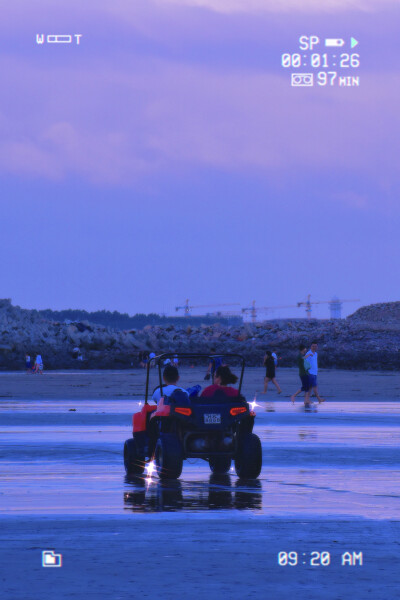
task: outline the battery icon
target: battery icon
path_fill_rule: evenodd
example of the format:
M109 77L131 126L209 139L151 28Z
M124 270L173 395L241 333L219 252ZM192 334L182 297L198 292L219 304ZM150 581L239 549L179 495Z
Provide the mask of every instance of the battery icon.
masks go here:
M345 41L340 38L326 38L325 42L325 46L329 46L332 48L340 48L345 45Z
M345 40L344 40L340 38L326 38L325 41L325 46L328 47L341 47L345 44Z

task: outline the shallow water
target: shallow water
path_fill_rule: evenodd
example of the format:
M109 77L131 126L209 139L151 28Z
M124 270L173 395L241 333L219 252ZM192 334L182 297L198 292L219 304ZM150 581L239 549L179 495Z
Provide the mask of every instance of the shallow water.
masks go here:
M306 411L300 402L294 406L287 402L261 402L258 408L255 431L261 438L263 449L263 468L259 479L254 482L239 481L234 471L224 476L210 475L208 464L200 460L186 460L181 478L175 482L160 482L157 478L128 480L125 476L122 459L123 441L130 436L132 412L137 409L139 403L130 401L48 401L3 401L0 408L0 509L3 514L27 514L46 515L69 514L110 514L168 512L243 511L279 517L302 515L313 518L334 515L351 518L395 519L400 517L400 403L330 402Z

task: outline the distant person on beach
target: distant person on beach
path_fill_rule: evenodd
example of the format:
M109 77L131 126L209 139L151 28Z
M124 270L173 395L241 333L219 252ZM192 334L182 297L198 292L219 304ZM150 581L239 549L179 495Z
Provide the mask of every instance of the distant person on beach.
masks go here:
M82 361L83 361L83 356L79 347L74 347L72 353L72 357L77 360Z
M34 368L33 372L37 374L38 373L43 374L43 362L42 358L40 354L39 353L36 357L35 361Z
M176 353L173 358L173 362L174 366L178 367L179 361L178 356Z
M305 345L301 344L299 347L299 353L297 359L297 363L299 370L299 375L301 382L301 387L291 397L292 404L293 402L294 404L296 396L303 392L305 393L304 400L304 405L309 407L310 403L310 389L309 370L311 365L305 357L307 350Z
M325 401L319 394L317 382L318 366L318 352L317 354L318 345L316 341L312 341L310 350L305 354L305 358L310 364L309 375L309 379L311 392L315 392L314 393L320 403Z
M169 396L174 390L178 389L184 391L187 395L187 391L183 388L178 386L177 383L179 380L179 374L178 370L174 365L169 364L165 366L163 373L163 380L165 384L162 389L163 396ZM158 404L160 400L161 396L161 390L159 386L153 391L152 400Z
M213 384L205 388L202 393L200 397L210 397L214 395L218 390L222 390L227 396L235 396L239 395L238 389L230 387L230 384L234 384L238 381L238 377L234 374L230 370L229 366L225 365L220 365L215 371L213 379Z
M275 366L276 368L278 365L278 357L276 353L274 352L271 353L271 354L274 360Z
M155 361L153 360L156 356L157 355L153 352L150 352L149 357L150 362L151 360L150 365L150 367L155 367L156 365L155 366Z
M25 356L25 360L26 374L31 373L32 370L31 359L30 355L27 352Z
M276 367L274 359L270 350L267 350L265 354L263 364L266 369L266 374L264 378L264 387L263 394L267 393L268 384L271 380L277 389L279 395L282 391L276 379L276 373L275 371Z
M140 351L138 356L139 362L140 367L145 368L146 368L148 361L149 357L148 352L144 351Z
M210 360L206 374L204 377L204 380L208 380L212 379L213 380L215 372L221 366L225 366L224 356L214 356L212 360L211 358Z

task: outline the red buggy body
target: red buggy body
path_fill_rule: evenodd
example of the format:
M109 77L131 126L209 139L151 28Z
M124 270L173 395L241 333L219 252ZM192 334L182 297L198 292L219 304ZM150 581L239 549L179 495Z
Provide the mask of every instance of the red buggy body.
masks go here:
M223 355L227 360L234 359L241 361L241 374L237 396L228 396L220 389L211 397L191 397L181 389L175 389L170 396L163 396L161 366L166 358L170 358L172 354L164 354L152 359L157 363L160 384L161 398L157 406L148 404L149 377L151 362L147 365L146 392L145 403L141 410L133 415L133 431L132 438L126 440L124 447L124 465L128 475L141 475L144 471L146 463L154 458L158 475L162 479L177 478L181 475L184 459L189 458L201 458L209 463L211 471L215 473L224 473L228 472L234 459L236 474L241 478L252 479L259 477L262 465L262 453L260 439L253 432L255 414L240 392L244 373L244 359L239 355L233 354ZM179 354L178 358L207 358L212 362L213 356L194 354Z

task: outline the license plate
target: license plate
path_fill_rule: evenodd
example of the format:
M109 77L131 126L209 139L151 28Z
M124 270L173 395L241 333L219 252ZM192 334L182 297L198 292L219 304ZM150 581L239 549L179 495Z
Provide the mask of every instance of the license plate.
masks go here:
M209 414L204 414L204 423L207 424L220 424L221 422L221 414L218 414L213 413Z

